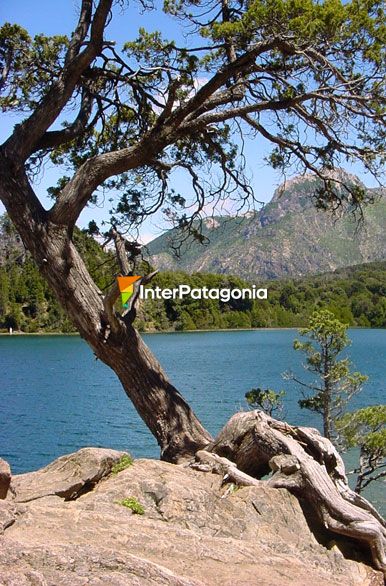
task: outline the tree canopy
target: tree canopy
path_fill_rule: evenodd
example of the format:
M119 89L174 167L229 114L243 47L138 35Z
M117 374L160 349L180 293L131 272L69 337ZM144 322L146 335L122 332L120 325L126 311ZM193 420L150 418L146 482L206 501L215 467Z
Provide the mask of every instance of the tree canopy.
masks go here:
M33 38L19 25L7 23L0 29L1 106L4 112L16 111L26 117L4 145L4 151L15 161L25 162L31 174L48 158L65 170L61 179L50 191L56 200L50 212L51 220L72 226L86 203L104 192L120 193L111 203L111 221L138 228L145 216L161 209L169 219L186 228L205 209L230 196L243 201L253 197L245 172L241 136L262 136L273 146L268 162L278 169L311 170L323 179L322 187L313 195L321 208L335 207L346 201L360 206L365 196L360 188L341 184L329 173L338 163L359 161L379 178L384 156L384 66L385 24L381 0L326 1L275 0L192 2L166 0L164 8L188 34L184 47L156 32L148 33L145 28L121 47L104 36L105 25L118 8L111 0L100 0L94 8L91 0L84 0L73 37L37 35ZM193 201L173 190L173 172L178 169L186 175L194 190ZM126 16L137 7L122 4ZM152 6L143 3L144 14Z
M357 478L355 490L359 493L372 482L379 481L386 476L386 405L376 405L363 408L351 413L347 413L337 421L337 426L341 436L341 443L344 448L359 448L359 466L353 471L357 474Z

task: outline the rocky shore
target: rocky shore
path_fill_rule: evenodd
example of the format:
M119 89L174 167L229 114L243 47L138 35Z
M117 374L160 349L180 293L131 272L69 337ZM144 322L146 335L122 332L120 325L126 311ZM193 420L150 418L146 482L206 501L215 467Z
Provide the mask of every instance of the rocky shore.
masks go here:
M304 516L301 503L286 490L260 486L240 488L222 484L221 476L153 460L137 460L132 463L124 453L102 448L85 448L75 453L64 456L39 471L12 476L7 462L0 460L0 586L151 586L156 585L185 586L344 586L383 586L383 575L366 564L363 552L357 551L354 544L342 538L334 540L317 525L310 527Z

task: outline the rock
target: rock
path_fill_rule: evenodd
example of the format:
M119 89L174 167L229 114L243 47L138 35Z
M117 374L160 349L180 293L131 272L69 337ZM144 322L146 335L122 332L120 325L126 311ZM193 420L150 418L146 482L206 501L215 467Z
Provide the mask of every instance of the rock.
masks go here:
M0 571L0 582L1 586L47 586L47 582L42 574L27 569L26 571L14 570L6 570Z
M11 480L11 472L9 464L4 460L0 458L0 499L5 499L7 495Z
M0 535L2 535L6 529L12 525L16 521L17 509L13 501L0 500Z
M63 546L58 544L45 548L35 548L10 540L4 543L0 542L0 586L85 586L125 586L129 585L138 586L203 586L203 582L193 579L185 579L177 576L166 568L126 552L118 554L108 550L91 546L67 545ZM5 569L2 560L10 561L14 570Z
M82 448L78 452L61 457L42 469L37 471L14 476L12 486L16 493L16 502L26 502L51 495L56 495L69 500L73 499L93 488L100 480L111 473L111 469L125 453L109 449L97 448Z
M159 585L182 586L280 586L285 584L289 586L383 586L383 576L362 563L344 559L337 540L330 550L321 544L309 528L297 499L284 489L274 489L264 485L243 488L233 491L221 486L222 477L159 461L139 460L118 474L106 477L86 493L79 494L77 500L67 500L65 486L70 484L72 465L75 478L84 477L79 471L89 469L90 451L83 450L55 462L33 476L34 501L27 497L26 475L16 476L17 498L27 502L0 539L0 584L13 585L33 584L46 586L152 586ZM135 514L121 503L131 497L144 507L144 515ZM53 479L48 482L48 468L60 482L59 495ZM64 464L66 471L64 483L58 472Z

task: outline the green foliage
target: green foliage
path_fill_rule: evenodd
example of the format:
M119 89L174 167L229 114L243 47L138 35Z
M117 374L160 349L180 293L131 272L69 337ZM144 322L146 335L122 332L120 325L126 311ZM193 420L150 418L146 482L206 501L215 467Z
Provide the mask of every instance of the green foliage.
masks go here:
M384 143L382 86L383 49L386 43L382 0L260 0L204 3L199 0L164 0L164 11L176 17L184 30L195 30L184 48L158 31L149 31L141 27L137 35L121 45L105 42L95 49L95 58L82 70L84 43L77 49L74 44L79 31L72 37L36 35L33 39L20 25L5 23L0 29L0 68L2 75L0 106L3 110L22 112L28 117L56 87L67 87L68 96L55 120L68 130L75 110L86 95L93 97L93 106L82 110L81 120L86 122L75 137L56 142L29 158L28 167L34 170L48 158L71 173L93 156L137 145L151 131L152 150L156 152L136 169L106 178L100 192L112 194L110 210L112 222L138 227L147 215L160 211L177 225L188 225L191 219L197 218L204 202L238 192L241 199L252 194L244 174L244 165L236 155L241 141L232 138L244 126L230 122L238 117L247 121L245 107L252 117L252 132L266 137L274 147L268 159L273 166L280 169L297 165L317 173L337 166L341 160L361 160L366 168L376 172L378 163L383 164ZM319 207L326 208L343 199L352 204L361 204L365 193L358 186L334 196L330 181L326 181L318 202ZM188 203L170 187L172 171L177 168L186 173L195 195ZM67 69L76 51L80 78L73 84ZM210 167L222 174L225 181L206 181ZM68 180L67 175L48 191L55 197ZM163 144L159 133L168 123L173 131ZM200 128L187 124L190 118L203 120ZM229 51L233 53L234 71L228 71ZM218 120L204 119L202 113L215 114ZM112 8L111 17L116 15L119 2ZM142 7L145 12L152 6L144 2ZM206 92L198 92L206 80ZM167 164L159 165L160 153ZM99 198L95 192L88 201ZM198 230L195 237L203 239Z
M126 497L117 503L131 510L133 514L143 515L145 513L145 509L144 508L138 501L135 497Z
M381 449L382 455L386 455L386 405L377 405L360 409L352 413L347 413L337 421L337 428L343 436L347 448L362 446L366 446L369 450L376 449Z
M128 454L124 454L120 459L111 469L111 473L115 475L130 467L133 463L133 458Z
M4 110L10 110L27 111L36 106L45 94L52 79L58 72L62 64L65 49L68 45L68 39L64 36L56 36L48 37L42 34L36 35L32 40L25 29L15 24L5 23L0 29L0 67L4 72L9 70L0 99L0 107Z
M356 492L360 492L374 480L379 480L386 475L386 405L377 405L360 409L352 413L347 413L336 421L337 430L340 435L340 443L344 449L355 448L360 448L359 466L354 470L357 474Z
M319 308L327 308L339 319L351 325L370 327L386 327L386 315L382 301L386 279L386 262L379 262L338 271L334 274L289 280L272 281L260 284L268 289L268 300L232 300L226 304L216 300L192 300L187 298L183 300L154 301L150 300L144 301L139 311L140 324L145 331L179 330L266 327L300 327L305 325L312 312ZM158 286L172 288L182 283L195 287L216 287L223 288L235 286L242 288L249 287L249 282L229 276L199 273L191 275L177 271L166 271L156 276L149 287Z
M276 412L280 413L283 409L283 402L282 400L285 395L285 391L276 392L272 389L268 389L254 388L247 392L245 395L248 405L254 409L261 409L266 413L271 416Z
M225 494L228 495L232 495L236 493L241 487L238 485L234 483L230 483L228 486L227 490Z
M346 333L348 325L341 322L328 310L319 310L312 313L307 327L300 330L300 334L308 339L304 341L294 340L294 349L302 351L306 356L305 369L316 376L316 380L310 383L302 381L290 373L286 375L306 389L304 398L299 401L300 407L314 411L320 414L323 419L324 435L330 439L334 439L335 433L334 427L336 419L342 414L345 407L354 394L358 393L368 377L358 372L351 372L351 364L348 358L338 360L338 355L351 343Z

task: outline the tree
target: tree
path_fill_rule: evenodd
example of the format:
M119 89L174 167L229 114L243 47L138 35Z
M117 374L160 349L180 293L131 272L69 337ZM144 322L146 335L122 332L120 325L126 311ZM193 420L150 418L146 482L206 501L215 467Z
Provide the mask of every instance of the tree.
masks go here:
M9 301L9 285L10 285L9 281L8 276L4 268L0 266L0 320L7 312Z
M261 409L271 417L275 412L281 413L283 409L283 403L282 399L285 395L285 391L274 392L276 391L269 389L254 388L246 393L245 397L247 401L249 406L253 408L259 408Z
M298 331L309 339L304 342L295 339L294 349L304 352L306 357L305 369L318 377L315 381L309 382L301 381L298 377L291 373L286 376L306 389L304 398L298 401L301 407L314 411L322 416L324 436L331 440L336 437L335 422L342 414L345 407L354 394L358 393L368 377L358 372L351 372L350 360L346 358L338 360L338 355L351 343L346 333L348 325L341 323L329 310L318 310L313 313L309 320L309 326Z
M82 337L88 342L96 356L115 371L132 402L160 445L162 458L174 462L193 455L212 440L177 389L172 385L134 327L136 293L129 311L121 313L114 307L120 293L115 282L109 290L100 290L90 275L73 241L74 226L84 206L109 192L113 199L106 239L114 241L120 273L125 276L137 270L138 243L122 238L122 228L133 235L147 216L162 208L167 217L202 240L197 222L208 204L212 205L231 195L244 202L253 195L244 174L243 155L237 152L243 138L232 142L233 132L248 133L263 137L274 147L269 159L274 168L311 171L320 181L313 195L318 206L326 210L346 205L357 211L366 201L363 189L354 184L344 185L333 170L342 160L359 161L375 175L383 161L384 121L381 103L384 33L381 0L342 2L335 0L297 2L293 0L216 1L208 7L207 2L167 1L164 8L184 26L190 25L189 47L141 29L138 36L120 48L105 38L105 30L116 9L112 0L82 0L77 24L71 37L37 35L33 40L21 26L7 23L0 29L1 109L18 113L23 118L0 148L0 197L24 243ZM67 171L51 190L53 205L46 211L33 189L33 177L47 159ZM186 199L172 189L171 181L177 169L191 180L193 197ZM93 222L89 229L94 233L103 230ZM376 565L384 564L376 546Z
M357 475L355 491L359 493L372 482L380 480L386 476L386 405L377 405L360 409L352 413L347 413L337 421L337 428L341 435L341 442L344 448L359 448L359 465L354 471Z
M277 169L296 164L317 175L321 183L314 195L318 206L332 209L346 202L353 208L363 205L364 191L356 185L343 185L331 171L342 157L359 160L375 173L382 158L383 117L380 104L382 68L382 22L380 2L361 3L317 2L295 3L291 0L257 1L251 4L220 2L202 17L200 4L167 2L165 9L183 23L196 26L197 32L186 48L141 29L137 38L118 48L103 36L114 9L112 0L83 0L77 24L71 37L37 35L33 40L21 26L7 23L0 30L2 110L18 112L23 118L0 149L0 196L25 245L83 338L90 344L96 355L116 372L133 403L157 439L163 458L175 461L204 445L210 438L177 390L171 385L133 327L134 310L122 316L116 312L117 286L106 292L99 290L86 268L73 241L73 228L83 208L98 197L98 190L121 194L112 204L108 237L115 242L121 275L135 270L118 229L121 224L134 230L146 216L161 208L182 228L190 227L199 238L194 222L206 204L236 193L242 200L253 195L243 174L242 157L236 158L237 147L231 140L233 128L263 136L274 148L270 160ZM70 171L50 190L55 202L48 211L43 208L31 184L35 171L48 159ZM178 168L191 179L195 200L187 202L170 187L172 172ZM216 182L215 169L222 173L222 181ZM131 251L138 252L135 242L131 242ZM92 223L93 233L101 228Z

